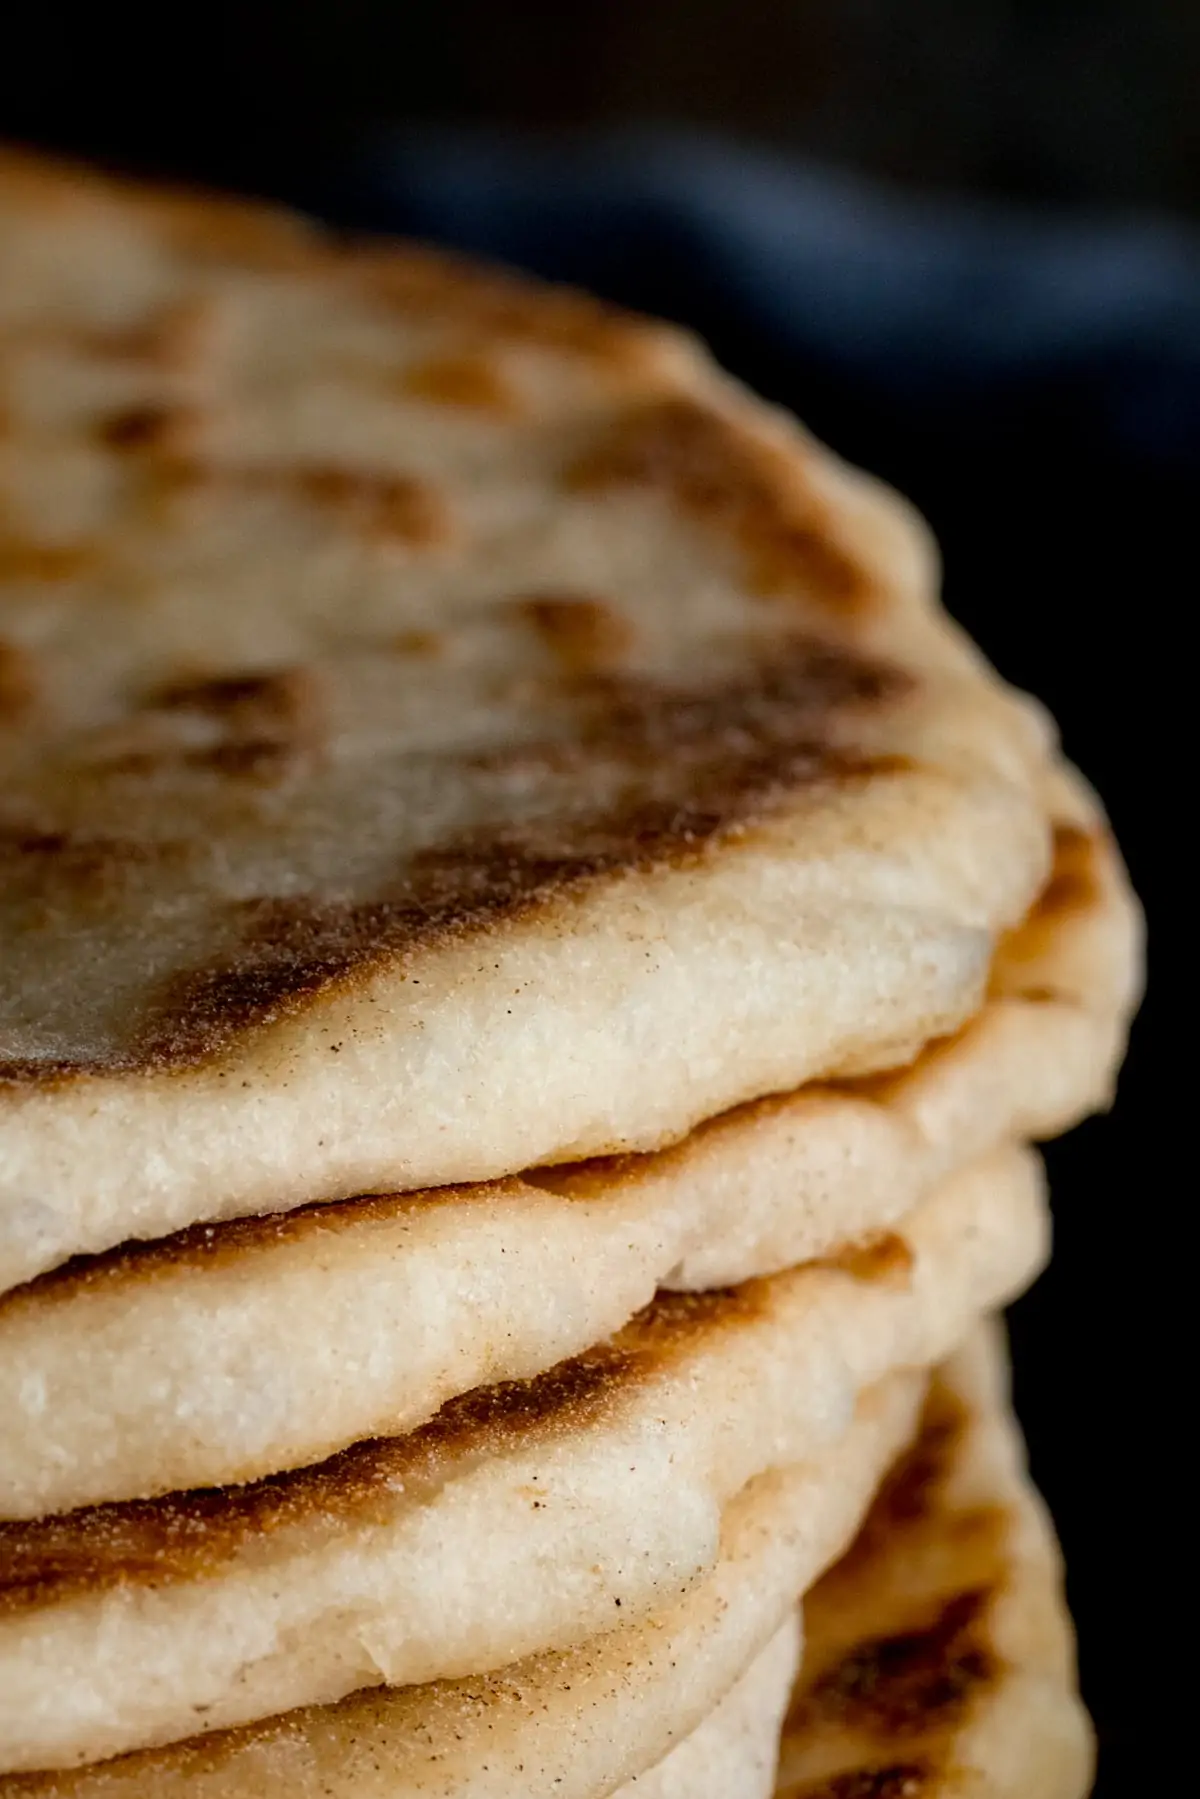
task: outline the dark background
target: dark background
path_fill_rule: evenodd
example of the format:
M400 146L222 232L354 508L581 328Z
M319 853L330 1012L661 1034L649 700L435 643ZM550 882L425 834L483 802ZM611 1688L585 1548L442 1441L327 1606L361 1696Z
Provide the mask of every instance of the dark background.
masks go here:
M1190 0L840 0L494 0L407 6L374 0L177 7L149 18L118 8L10 5L0 26L0 134L307 202L341 219L410 228L506 254L698 326L737 373L799 411L842 452L886 475L921 504L943 540L949 602L1008 676L1050 702L1069 749L1105 794L1154 926L1157 967L1182 940L1179 728L1193 705L1181 623L1192 608L1200 405L1200 284L1191 222L1200 212L1200 9ZM1166 1011L1185 997L1172 968L1166 1000L1153 991L1141 1017L1116 1116L1091 1123L1048 1153L1056 1194L1057 1263L1013 1316L1018 1396L1037 1473L1066 1543L1086 1697L1100 1726L1104 1799L1143 1790L1147 1732L1162 1732L1163 1518L1175 1516L1156 1396L1175 1220L1163 1145ZM928 217L972 244L960 299L948 309L944 257L900 246L931 295L902 342L889 327L890 281L858 296L881 329L815 330L823 245L820 207L806 226L812 285L795 284L771 328L752 295L774 278L768 225L756 268L721 235L672 229L672 192L689 199L687 147L673 151L676 184L650 210L608 134L629 124L687 126L712 139L777 152L781 179L834 163L885 182L877 228L887 237L889 200L920 193ZM1079 317L1110 300L1124 322L1082 350L1068 327L1048 354L1037 308L1042 286L1071 324L1070 280L1052 266L1056 242L1075 244ZM432 125L485 133L452 199L442 185L447 143L411 134ZM755 206L756 170L737 159L724 219ZM963 352L957 320L989 319ZM985 260L994 220L1005 248L998 269ZM1089 231L1117 236L1089 262ZM491 158L510 184L488 186Z
M590 127L627 118L687 121L923 183L965 191L1200 210L1200 8L1184 0L714 0L367 0L226 0L153 9L8 0L0 65L0 100L6 132L135 156L243 184L292 187L300 166L339 157L372 124L412 119L467 119L523 128Z

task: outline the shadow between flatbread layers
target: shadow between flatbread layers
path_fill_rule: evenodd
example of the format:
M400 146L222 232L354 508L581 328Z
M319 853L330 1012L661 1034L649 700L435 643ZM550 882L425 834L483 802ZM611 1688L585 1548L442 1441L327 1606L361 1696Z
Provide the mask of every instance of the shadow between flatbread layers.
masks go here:
M1049 882L1026 920L998 946L985 1007L966 1027L895 1073L760 1101L708 1122L670 1152L530 1173L501 1183L313 1207L281 1216L226 1224L76 1262L0 1300L0 1519L254 1478L316 1460L365 1436L414 1429L456 1393L496 1380L526 1378L617 1331L662 1286L718 1288L834 1252L846 1240L892 1227L941 1177L1001 1140L1049 1138L1108 1100L1138 982L1141 922L1101 815L1065 773L1054 792L1055 857Z
M813 1463L780 1470L752 1482L725 1512L719 1558L711 1571L684 1595L643 1620L629 1622L571 1650L536 1656L487 1676L423 1686L362 1691L332 1707L310 1708L251 1726L66 1772L0 1776L0 1799L298 1799L596 1799L658 1763L710 1714L793 1611L796 1597L849 1543L889 1462L914 1430L926 1381L912 1372L892 1376L860 1401L853 1425Z
M1012 1299L1044 1264L1049 1230L1039 1162L1033 1152L1008 1149L953 1177L903 1222L902 1233L848 1247L840 1258L713 1293L661 1295L615 1338L529 1382L481 1389L452 1402L412 1436L363 1443L320 1465L241 1488L205 1491L0 1526L0 1768L63 1766L259 1718L384 1682L400 1685L496 1669L529 1653L582 1642L621 1616L647 1616L699 1578L717 1553L723 1514L749 1482L771 1469L817 1457L845 1431L858 1394L896 1368L926 1366L945 1355L978 1314Z
M0 1283L26 1280L68 1258L203 1223L358 1195L501 1178L533 1166L665 1146L722 1109L806 1082L894 1066L977 1010L994 941L1029 910L1051 857L1043 783L1054 749L1048 720L1001 684L938 608L927 535L902 505L722 376L688 338L575 297L410 248L349 244L258 209L163 195L10 158L0 169L0 341L6 428L0 447Z
M1072 1630L1063 1598L1060 1558L1048 1517L1026 1471L1023 1446L1009 1407L1002 1332L983 1330L934 1379L917 1437L887 1479L851 1549L804 1600L805 1659L783 1731L777 1799L1081 1799L1091 1783L1092 1735L1076 1687Z

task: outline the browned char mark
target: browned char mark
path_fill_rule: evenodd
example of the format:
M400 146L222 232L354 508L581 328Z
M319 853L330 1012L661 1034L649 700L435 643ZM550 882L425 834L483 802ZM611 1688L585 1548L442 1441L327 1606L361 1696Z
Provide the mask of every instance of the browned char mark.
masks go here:
M1035 967L1048 956L1053 970L1054 947L1065 927L1092 914L1102 915L1108 890L1103 858L1111 852L1104 826L1087 831L1061 823L1054 828L1051 875L1024 921L1006 936L998 950L994 980L997 990L1009 996L1017 995L1029 1004L1077 1003L1070 989L1065 995Z
M338 1201L319 1201L280 1212L199 1224L153 1240L131 1239L104 1253L77 1256L0 1296L0 1316L7 1310L66 1303L83 1290L106 1286L135 1287L192 1270L203 1274L219 1267L236 1266L244 1270L252 1257L287 1244L398 1221L436 1206L495 1208L523 1186L523 1176L498 1181L387 1194L371 1194Z
M568 594L533 594L513 601L517 613L529 623L560 667L568 674L602 674L614 668L633 643L634 633L631 621L613 605L587 596Z
M149 709L166 713L189 714L210 720L220 733L215 743L186 753L185 760L229 774L255 773L292 764L298 756L317 747L323 734L320 700L316 679L308 669L296 668L195 679L170 683L148 696Z
M839 538L827 508L803 488L798 468L720 416L691 400L671 399L653 403L624 417L600 446L583 457L569 473L569 484L583 490L628 487L663 493L701 522L734 538L747 559L751 582L760 593L809 600L840 617L860 611L874 596L870 574Z
M1097 904L1104 891L1099 865L1103 845L1097 836L1072 826L1058 825L1054 832L1051 876L1030 915L1030 924L1035 925L1086 912Z
M0 731L17 724L28 714L37 697L37 680L32 658L23 650L6 639L0 637Z
M445 542L453 534L446 496L432 483L411 475L336 463L240 464L213 459L206 450L206 421L200 409L176 403L138 405L107 416L97 426L97 438L108 450L139 459L150 481L170 491L234 489L252 494L277 495L336 517L345 527L370 544L394 543L425 551Z
M942 1604L931 1621L921 1628L861 1642L820 1677L801 1702L802 1721L834 1721L885 1739L939 1731L957 1722L980 1691L993 1683L999 1670L982 1625L991 1595L984 1589L960 1592Z
M73 580L88 571L96 559L95 545L47 544L6 532L0 539L0 582L51 584Z
M785 1799L890 1799L943 1791L955 1762L957 1734L1004 1677L1005 1667L993 1643L992 1608L1006 1577L1005 1554L1009 1523L1004 1507L959 1504L948 1489L971 1425L971 1415L960 1397L935 1378L917 1436L886 1478L853 1546L805 1600L810 1659L789 1711L786 1731L799 1748L853 1758L860 1764L830 1778L790 1784Z
M919 1799L929 1788L932 1772L926 1765L916 1761L894 1763L849 1771L812 1783L808 1782L787 1786L781 1799Z
M377 963L526 912L606 875L692 860L798 791L896 773L897 759L862 756L830 742L834 716L887 707L906 690L906 679L889 669L807 643L751 676L693 692L604 677L594 683L594 703L573 752L583 761L610 758L623 767L623 798L601 812L500 827L413 855L390 891L357 903L322 904L303 897L254 900L243 907L240 954L234 962L193 971L166 991L138 1055L151 1063L188 1063L204 1059L250 1026L280 1016L319 991Z
M911 1248L905 1239L896 1232L878 1232L843 1248L823 1260L821 1264L846 1273L861 1281L901 1285L906 1284L914 1266L914 1258Z
M675 686L615 674L586 677L575 695L574 736L554 747L583 770L601 761L617 774L614 799L591 814L570 807L541 819L482 830L410 856L390 884L371 897L332 904L304 894L251 899L238 907L236 954L175 976L161 990L137 1042L90 1070L197 1065L218 1055L243 1033L295 1011L318 992L413 953L544 906L605 876L694 861L797 796L893 775L908 766L902 759L861 753L852 747L862 722L890 709L910 692L912 679L891 665L798 636L762 663L703 685ZM203 708L256 731L231 743L278 754L276 732L305 711L303 677L233 675L187 684L157 697L168 708ZM38 1079L38 1063L0 1064L0 1079ZM61 1080L68 1070L58 1066L45 1077Z
M346 1524L367 1528L395 1514L399 1494L435 1493L457 1459L504 1452L536 1440L592 1428L642 1382L704 1337L714 1337L754 1319L765 1303L766 1283L748 1283L746 1287L700 1295L662 1294L612 1339L533 1378L478 1388L448 1402L427 1424L405 1436L361 1442L319 1464L240 1486L167 1495L159 1499L97 1506L30 1522L0 1523L0 1611L16 1612L130 1584L153 1587L216 1574L251 1541L293 1525L334 1529Z
M24 903L36 910L68 903L81 906L104 901L144 870L157 864L184 863L190 858L190 847L185 841L127 838L41 828L35 823L23 825L0 823L0 876L10 908Z
M435 404L505 418L520 412L520 400L514 385L506 376L498 355L482 350L463 349L429 357L412 365L405 371L401 384L404 392Z

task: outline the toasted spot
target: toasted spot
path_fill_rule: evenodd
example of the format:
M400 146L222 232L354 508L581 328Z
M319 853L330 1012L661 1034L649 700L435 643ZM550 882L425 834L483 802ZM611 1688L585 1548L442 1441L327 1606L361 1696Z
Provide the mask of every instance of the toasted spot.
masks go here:
M889 1472L875 1500L863 1534L868 1535L873 1527L885 1535L900 1525L908 1525L935 1517L948 1479L970 1425L970 1414L962 1401L941 1382L936 1380L930 1391L915 1440Z
M892 1469L849 1551L806 1600L808 1675L793 1701L788 1724L799 1735L857 1733L891 1745L899 1738L919 1739L923 1758L939 1766L943 1749L974 1704L1004 1675L993 1645L990 1617L993 1596L1007 1579L1006 1546L1011 1517L1004 1506L956 1503L950 1496L949 1479L960 1462L971 1419L961 1399L935 1379L916 1440Z
M434 630L422 630L408 630L398 633L391 641L391 647L402 656L425 659L438 658L445 650L447 641L445 635Z
M663 1291L613 1340L655 1360L676 1353L697 1340L727 1330L734 1330L763 1316L769 1308L773 1289L769 1278L748 1280L735 1286L696 1292Z
M309 739L319 732L320 718L317 683L311 671L302 667L278 670L224 675L168 683L151 694L149 704L163 711L201 714L220 722L238 740L266 738L288 740Z
M544 816L497 824L408 856L371 897L339 902L294 892L239 901L227 916L238 946L227 955L171 976L152 997L138 1038L94 1069L193 1065L218 1054L244 1031L276 1022L331 985L360 979L385 962L402 965L408 955L552 905L596 882L657 867L696 863L719 845L759 825L799 794L889 778L911 765L899 757L866 755L854 747L862 722L903 701L912 680L892 666L797 636L766 661L705 684L684 686L618 675L581 678L574 691L569 733L545 746L548 767L594 779L600 769L612 800L584 812L574 796ZM276 737L228 734L226 741L276 744ZM8 1079L29 1078L24 1060L1 1071ZM228 700L235 721L242 702L235 687ZM173 704L184 704L190 685L175 693Z
M37 693L37 679L32 657L23 649L4 638L0 638L0 728L13 724L26 715L33 704Z
M147 405L126 409L108 416L96 427L99 440L114 451L145 457L151 476L170 492L214 491L223 488L293 497L301 503L337 515L350 529L371 540L425 548L445 541L450 533L449 513L442 494L428 482L410 476L331 465L239 465L214 462L203 454L203 419L195 409L178 405Z
M405 370L402 385L406 393L434 403L507 417L513 416L522 410L519 395L496 358L483 351L464 351L431 357Z
M936 1732L957 1723L982 1690L996 1682L1000 1667L981 1629L991 1595L984 1589L963 1592L946 1601L926 1628L862 1642L842 1658L809 1689L796 1716L802 1725L833 1722L883 1738Z
M533 1381L483 1388L450 1402L429 1424L403 1438L363 1442L315 1466L237 1487L168 1495L161 1499L88 1508L27 1524L0 1523L0 1612L12 1612L123 1584L159 1585L213 1574L256 1538L293 1526L316 1530L383 1522L395 1509L399 1492L417 1498L423 1490L434 1490L455 1456L494 1453L535 1431L584 1427L615 1399L620 1383L634 1372L629 1359L614 1350L566 1363Z
M320 745L324 732L318 685L309 669L286 669L183 680L166 684L147 696L145 721L150 741L118 743L101 755L105 770L150 776L165 768L188 767L230 777L249 776L279 778ZM175 741L161 727L173 717L190 716L210 727L211 735L205 742Z
M1030 953L1041 948L1046 933L1066 919L1088 912L1103 902L1105 890L1101 861L1104 845L1104 833L1089 833L1072 826L1060 825L1055 826L1050 876L1026 918L1010 935L1005 948L1010 953Z
M1051 1005L1060 1003L1064 997L1062 991L1048 986L1036 984L1015 989L1015 996L1030 1005Z
M1028 1004L1047 1004L1062 1000L1064 994L1046 981L1044 962L1063 926L1071 920L1105 908L1106 884L1102 861L1106 845L1104 831L1092 833L1062 824L1055 826L1050 876L1026 917L1000 941L994 961L991 991L1022 998ZM1033 964L1031 980L1021 981L1022 965Z
M31 1057L6 1057L0 1060L0 1085L18 1087L34 1083L47 1090L54 1090L95 1072L95 1064L85 1058L48 1055Z
M786 1787L784 1799L919 1799L927 1790L931 1777L931 1769L917 1762L905 1762L848 1771L816 1782Z
M135 1052L139 1061L180 1064L201 1060L250 1027L276 1021L328 986L354 978L387 959L486 928L496 920L550 905L571 891L621 871L699 856L720 833L733 830L741 819L767 800L766 786L749 771L742 789L713 791L692 803L648 802L613 819L579 820L569 840L533 825L475 837L461 845L423 852L412 860L395 893L369 902L326 903L283 897L248 901L240 908L244 931L237 960L193 971L170 981ZM880 771L867 763L833 765L814 751L806 761L797 750L791 769L810 780L864 778Z
M528 1381L508 1381L476 1389L449 1402L427 1424L403 1437L361 1442L317 1465L248 1484L93 1507L27 1522L0 1522L0 1611L9 1613L121 1585L155 1586L212 1574L251 1544L269 1533L301 1527L310 1532L386 1523L402 1503L436 1492L460 1462L500 1454L530 1442L592 1427L660 1369L702 1337L735 1328L762 1310L768 1283L718 1293L659 1296L614 1338Z
M634 633L630 620L613 606L583 596L542 594L520 598L514 602L517 611L528 621L560 666L570 673L597 673L613 667L632 643Z
M628 486L664 495L700 522L733 538L746 556L751 584L759 593L812 600L838 613L858 610L873 597L869 573L831 534L831 524L815 498L798 491L794 467L724 419L689 400L673 399L648 405L623 418L606 441L575 464L568 474L568 485L586 491Z
M1101 846L1091 834L1070 826L1058 825L1054 832L1051 877L1031 912L1031 923L1051 919L1058 920L1087 911L1099 903L1103 895L1103 886L1098 865Z
M300 468L294 471L268 472L257 479L285 487L291 485L306 502L337 513L366 537L424 547L442 542L449 534L449 515L441 494L429 484L416 478L329 466Z
M914 1264L912 1250L904 1238L894 1232L880 1232L843 1248L831 1256L822 1259L822 1264L849 1274L860 1281L896 1285L906 1284Z
M163 1585L215 1573L255 1539L292 1527L335 1530L347 1523L367 1528L392 1516L400 1493L413 1498L435 1490L458 1456L497 1454L535 1432L587 1427L616 1398L620 1383L635 1371L629 1358L612 1349L566 1363L533 1381L484 1387L450 1402L431 1422L406 1437L362 1442L318 1465L245 1485L168 1495L161 1499L87 1508L26 1524L0 1523L0 1612L16 1611L123 1584Z
M251 1025L272 1021L330 984L414 947L486 927L500 916L514 916L606 875L701 856L715 840L744 826L799 786L857 780L891 772L895 763L869 760L824 743L836 711L885 705L906 686L888 669L807 644L754 676L691 692L620 681L596 684L596 707L576 756L617 759L627 771L621 804L598 814L506 826L423 852L408 861L392 889L372 901L336 904L289 896L248 901L241 909L241 946L236 960L193 971L168 983L137 1053L154 1063L201 1059Z
M0 582L54 583L73 579L88 571L96 561L96 550L92 544L44 544L5 533L0 539Z
M140 710L116 724L93 733L81 758L81 767L104 774L146 781L185 770L232 779L251 778L276 782L304 767L325 738L319 686L310 670L292 668L177 680L158 687L143 697Z
M951 1509L946 1498L947 1484L971 1421L960 1399L937 1379L931 1387L917 1435L884 1480L857 1537L824 1584L826 1593L847 1595L850 1606L896 1558L898 1538L903 1537L916 1554L932 1540L954 1541L958 1556L968 1558L970 1585L987 1585L996 1578L1001 1559L1004 1529L1003 1513L990 1508Z
M56 903L71 899L81 901L105 899L139 871L153 865L186 860L193 852L183 840L147 840L62 831L0 826L0 863L7 892L15 903L23 899Z
M258 740L221 742L206 749L189 753L185 759L189 766L208 770L231 779L245 778L275 782L288 772L294 764L296 745L263 739Z
M220 310L214 300L198 297L169 302L138 324L89 331L79 337L80 346L90 354L103 359L148 364L172 375L193 370L210 346Z
M135 406L110 414L99 422L96 432L100 442L112 450L129 454L157 453L182 455L193 446L197 421L191 409L164 404Z

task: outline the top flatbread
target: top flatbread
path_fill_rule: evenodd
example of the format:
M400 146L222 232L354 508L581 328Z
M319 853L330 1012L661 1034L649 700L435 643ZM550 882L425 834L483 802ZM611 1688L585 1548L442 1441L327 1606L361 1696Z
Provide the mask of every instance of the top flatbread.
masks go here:
M147 193L14 160L0 169L0 937L0 1243L18 1278L125 1238L365 1191L494 1178L531 1165L662 1145L724 1107L813 1078L893 1066L978 1007L993 938L1025 913L1049 866L1042 785L1051 734L1040 712L1004 689L936 608L931 552L907 510L728 382L686 338L592 304L410 250L348 248L275 214Z

